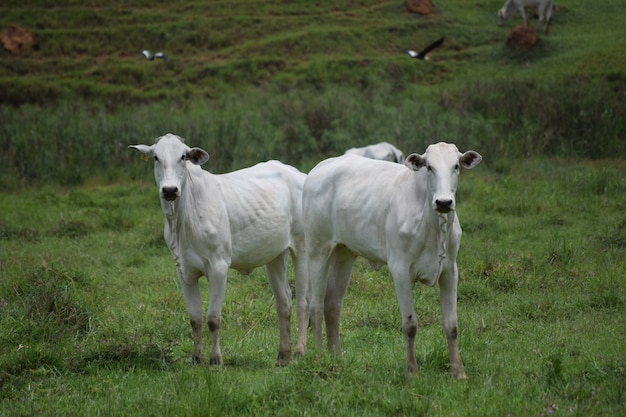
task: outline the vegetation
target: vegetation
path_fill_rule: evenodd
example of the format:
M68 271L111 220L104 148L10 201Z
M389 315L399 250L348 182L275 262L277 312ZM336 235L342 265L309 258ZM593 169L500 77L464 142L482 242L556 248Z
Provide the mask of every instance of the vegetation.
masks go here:
M0 3L0 31L13 23L34 31L37 47L15 55L0 49L0 411L0 415L139 415L144 416L269 415L614 416L625 409L626 205L626 120L626 40L614 36L623 30L623 2L606 0L591 7L583 0L559 3L549 35L539 34L539 44L523 51L505 46L506 35L518 16L501 29L494 22L500 0L434 2L435 13L427 18L406 13L403 1L140 1L23 1L7 0ZM342 153L348 148L386 140L407 152L422 152L432 141L445 140L482 153L485 163L460 177L458 210L464 232L460 255L459 320L460 344L469 379L461 383L450 379L437 290L418 285L413 291L420 323L416 347L420 376L412 379L404 372L404 349L396 298L387 268L374 272L365 261L358 261L344 306L342 329L343 360L312 350L303 359L284 368L273 367L278 334L272 298L262 268L246 277L230 272L222 336L225 367L212 371L191 364L191 334L173 263L162 239L162 217L150 166L126 146L150 142L169 131L210 152L207 169L220 173L276 158L308 172L320 159ZM446 41L429 62L410 60L401 49L421 47L443 34ZM166 52L168 61L146 61L139 53L143 49Z
M153 182L133 182L126 185L80 187L65 191L52 187L6 194L0 202L0 279L0 414L5 415L273 415L443 415L447 416L620 415L625 405L626 362L624 353L626 286L622 271L626 270L626 186L624 162L577 162L542 159L519 160L497 173L485 167L461 173L458 212L465 231L460 254L459 320L460 344L469 379L462 383L451 378L436 288L416 285L413 292L420 324L415 348L421 375L411 379L404 369L404 343L393 285L387 268L374 272L365 261L358 261L345 302L342 326L344 356L341 361L311 349L303 359L284 368L274 367L279 332L271 294L262 268L245 277L231 271L221 334L225 366L219 371L191 364L191 331L172 260L161 237L162 216ZM207 302L207 285L203 279L203 298ZM296 334L294 315L292 335Z
M626 83L623 39L614 36L621 28L621 2L609 0L590 12L583 0L567 2L556 11L550 35L540 34L538 46L525 51L505 45L507 29L495 26L495 10L501 5L494 0L483 1L470 8L460 0L435 5L435 14L424 18L406 12L402 2L369 1L295 2L250 1L120 2L69 2L63 7L53 7L43 0L29 4L9 1L0 6L0 27L16 24L33 30L38 48L16 55L0 50L0 185L4 190L47 183L77 185L95 176L109 180L137 176L125 146L137 142L150 142L166 132L174 132L212 153L211 170L221 172L250 165L261 159L277 158L306 170L321 159L344 151L348 147L389 139L406 152L421 151L428 142L444 139L481 150L487 161L537 155L602 158L625 154ZM410 60L401 48L419 48L442 34L446 37L443 48L435 51L430 62ZM167 52L169 60L146 61L140 53L142 48Z
M252 165L261 160L278 159L307 171L319 160L342 153L348 148L388 140L406 152L422 152L430 142L440 140L455 142L461 148L478 149L490 166L507 159L540 155L601 158L625 155L626 111L626 88L614 90L608 82L580 79L575 88L565 83L550 86L518 82L503 82L493 91L494 84L477 82L461 92L448 92L425 102L416 102L405 94L369 96L351 87L305 88L294 91L257 92L243 97L229 94L218 100L197 102L189 108L172 107L170 103L157 103L111 113L99 104L65 102L52 108L24 105L19 108L0 108L0 145L4 151L0 156L0 186L6 189L45 183L76 185L96 176L110 181L122 178L136 178L147 171L137 160L136 155L126 149L129 144L153 143L154 139L168 132L178 134L194 146L201 146L211 154L207 168L214 172L223 172Z

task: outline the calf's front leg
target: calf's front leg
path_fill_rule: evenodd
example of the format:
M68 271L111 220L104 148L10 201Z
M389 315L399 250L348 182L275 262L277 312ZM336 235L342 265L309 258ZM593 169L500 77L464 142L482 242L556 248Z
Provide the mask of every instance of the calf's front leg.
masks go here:
M451 372L454 378L461 380L467 378L463 364L461 359L458 345L457 300L457 290L458 272L455 265L452 273L448 275L444 274L439 280L442 315L444 331L447 341L450 359Z
M209 361L209 365L222 365L222 357L219 338L219 332L221 325L221 315L223 303L225 298L226 284L226 275L228 267L221 272L213 272L209 276L210 297L207 314L207 325L209 329L211 338L211 351Z
M199 364L203 363L205 359L202 335L203 322L202 317L203 316L201 298L199 286L197 277L188 281L179 273L179 279L190 320L193 336L194 347L192 353L192 359L194 363Z
M410 375L418 375L418 367L415 355L415 338L418 327L418 322L415 313L412 298L412 281L407 272L392 271L393 279L402 319L402 328L406 343L406 367Z

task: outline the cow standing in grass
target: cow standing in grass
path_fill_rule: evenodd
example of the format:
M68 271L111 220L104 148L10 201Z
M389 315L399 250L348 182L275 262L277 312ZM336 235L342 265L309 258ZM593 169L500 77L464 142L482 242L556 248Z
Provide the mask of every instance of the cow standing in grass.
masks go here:
M497 20L499 26L503 26L507 19L519 12L523 20L524 26L528 27L525 7L538 7L538 25L540 26L541 22L545 20L545 32L548 32L552 14L553 6L553 0L507 0L503 7L497 12Z
M207 277L210 287L210 299L206 318L212 341L210 364L222 364L222 357L219 341L222 307L225 297L227 270L232 268L244 274L250 273L254 268L265 265L277 310L280 333L277 364L283 365L289 360L291 352L290 343L291 292L287 277L287 261L291 252L295 267L298 302L298 316L306 317L305 290L298 287L305 284L304 241L302 219L301 196L305 175L294 168L273 160L253 167L216 176L199 167L209 159L208 153L200 148L189 148L178 135L167 134L157 140L154 145L135 145L130 147L142 153L154 161L154 172L165 220L164 238L174 258L180 283L190 318L194 341L193 362L202 362L204 358L202 333L203 315L199 279L203 275ZM307 323L300 323L300 333L306 337Z
M382 160L399 163L403 163L404 157L402 151L387 142L381 142L376 144L348 149L345 154L359 155L368 158Z
M342 301L349 284L353 264L357 256L362 256L375 265L387 264L393 279L402 318L402 326L406 342L406 363L409 372L416 373L418 369L413 347L418 325L412 301L412 286L416 280L429 285L439 284L444 328L449 350L452 374L459 379L467 378L457 344L457 286L458 274L456 259L462 231L456 213L455 195L460 167L473 168L482 160L481 156L472 150L461 154L454 144L439 143L428 147L423 155L413 153L406 158L405 164L395 164L348 155L329 159L318 164L308 175L303 188L303 208L311 295L310 310L314 339L318 348L322 347L322 321L325 320L329 349L340 355L339 325Z

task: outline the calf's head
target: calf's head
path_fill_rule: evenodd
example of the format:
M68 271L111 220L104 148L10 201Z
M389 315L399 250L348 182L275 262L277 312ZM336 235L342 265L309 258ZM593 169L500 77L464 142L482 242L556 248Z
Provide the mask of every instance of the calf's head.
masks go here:
M154 161L154 170L155 180L159 189L161 199L169 201L174 201L180 194L186 180L188 172L187 161L197 165L203 165L209 158L209 154L205 151L199 148L190 148L184 143L182 138L172 134L167 134L158 138L154 145L131 145L129 148L135 149Z
M503 26L507 19L506 12L507 11L503 8L501 9L499 9L497 13L497 22L498 26Z
M460 153L455 145L441 142L429 146L424 154L420 155L416 153L410 154L405 161L405 165L414 170L426 169L426 174L428 185L429 194L432 198L431 203L433 209L440 213L446 213L455 210L456 205L455 200L455 196L460 168L461 166L468 169L475 167L482 159L481 155L474 151L468 151L464 153Z

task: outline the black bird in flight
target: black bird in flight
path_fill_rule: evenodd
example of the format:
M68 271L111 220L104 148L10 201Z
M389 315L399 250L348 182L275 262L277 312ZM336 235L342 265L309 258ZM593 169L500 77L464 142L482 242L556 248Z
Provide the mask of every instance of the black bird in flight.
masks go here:
M406 50L406 53L411 57L416 59L427 60L429 59L427 55L429 52L438 47L441 46L444 40L444 36L426 47L422 50L418 52L411 50Z
M151 61L155 59L161 59L165 61L167 60L167 56L162 52L158 52L153 55L149 50L143 50L142 53L147 60Z

